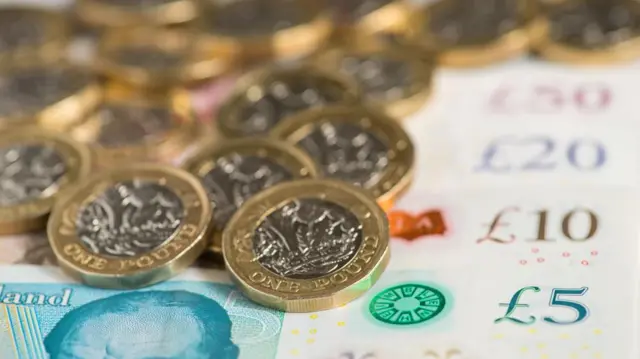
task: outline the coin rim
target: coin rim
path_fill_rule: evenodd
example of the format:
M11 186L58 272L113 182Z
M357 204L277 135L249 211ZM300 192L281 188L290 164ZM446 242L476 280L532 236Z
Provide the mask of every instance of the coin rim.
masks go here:
M87 70L63 61L55 66L56 70L77 71L90 74L90 81L78 91L70 94L60 100L30 114L19 116L13 115L4 117L0 117L0 128L13 128L25 126L36 125L55 131L63 131L82 120L85 116L99 104L103 96L103 88L98 78L94 76ZM33 69L48 69L52 67L45 65L37 66L18 66L1 69L0 76L12 76L17 72L26 72Z
M52 146L65 162L66 168L64 177L66 180L60 185L60 189L51 196L33 201L7 207L0 208L1 217L0 226L0 235L25 233L46 228L47 219L54 208L54 204L68 192L73 189L76 184L90 173L91 167L91 157L89 149L84 145L73 140L65 135L48 131L33 126L8 131L0 134L0 147L4 147L22 143L45 143ZM7 220L11 216L15 218Z
M406 1L400 0L395 0L371 12L360 18L356 19L355 23L351 27L351 31L356 33L359 36L374 36L380 33L390 32L395 33L402 33L406 31L410 23L411 13L413 6Z
M399 123L392 118L368 106L359 106L337 105L311 109L289 117L280 122L270 133L270 137L288 141L294 145L317 125L321 123L323 117L340 117L340 122L348 122L363 127L363 123L371 122L369 126L364 126L367 130L375 134L387 147L389 151L394 150L395 154L389 157L389 163L380 181L368 190L387 211L392 205L409 187L413 179L414 172L415 152L413 143L408 134Z
M195 42L195 35L187 29L162 29L138 28L136 29L114 29L107 31L98 44L97 54L93 66L96 71L119 81L146 88L163 88L172 87L183 84L190 84L214 77L225 73L233 68L233 57L225 56L222 52L217 50L200 51ZM178 54L183 55L186 49L191 52L187 58L185 65L177 67L170 72L165 69L153 70L144 67L122 64L113 58L122 49L153 47L164 53ZM187 44L186 48L175 44Z
M315 61L319 67L325 67L333 71L340 71L340 66L339 62L346 56L354 56L363 57L377 55L393 60L405 62L409 64L412 74L411 78L412 82L411 87L417 86L417 88L412 90L412 94L397 100L387 101L366 101L366 93L362 86L360 86L363 93L362 97L366 105L380 107L390 116L398 120L405 119L420 110L428 101L431 97L433 90L433 79L436 68L435 64L426 63L416 56L412 56L410 51L399 46L388 47L384 46L374 47L363 46L359 47L333 49L317 56Z
M0 7L0 11L19 11L33 14L39 17L41 21L45 21L45 27L40 45L34 47L30 46L20 46L9 53L0 53L0 68L11 67L17 64L22 64L26 63L35 64L47 63L59 60L65 56L64 51L68 41L70 30L67 24L66 18L57 12L41 8L17 5L13 6Z
M168 92L157 95L143 92L122 90L107 91L102 104L82 122L77 124L70 129L71 136L81 142L89 143L96 160L96 165L106 168L113 166L121 166L122 162L143 161L153 160L170 162L179 156L179 154L186 150L189 144L195 137L198 128L188 91L180 88L176 88ZM161 106L171 111L172 126L169 130L151 141L114 147L105 147L98 144L96 137L86 137L79 132L89 133L94 125L99 127L95 131L94 136L100 136L98 113L104 103L125 104L129 103L134 105L143 104L152 107Z
M219 158L234 153L239 153L242 155L252 155L270 159L274 163L278 164L288 170L292 175L294 180L310 178L314 178L318 176L318 171L315 162L303 151L285 141L263 138L253 138L249 139L239 139L229 140L219 144L214 144L203 147L199 149L190 157L185 160L182 166L185 170L202 180L204 167ZM213 225L212 236L208 249L211 252L220 254L222 251L222 236L223 230L217 230ZM265 151L264 155L259 154L260 151ZM212 211L216 211L215 203Z
M207 26L202 24L206 16L201 17L200 23L195 26L200 29L199 43L205 48L215 48L228 56L237 57L251 61L259 59L281 59L300 56L311 53L328 41L334 28L330 12L321 9L318 2L314 0L294 2L305 7L310 11L317 12L317 16L312 21L276 31L268 35L241 37L215 34L203 29ZM212 5L208 11L212 12L221 11Z
M151 9L145 9L142 11L128 11L116 5L105 4L95 0L76 0L75 11L77 15L83 22L103 27L126 27L137 26L141 24L164 25L178 24L188 22L196 18L198 11L195 1L190 0L180 0L167 4L156 6Z
M280 76L280 74L304 76L309 76L309 74L320 77L324 76L343 87L344 99L339 103L357 103L361 98L361 90L355 80L338 72L331 72L316 66L310 63L304 63L290 67L276 65L268 66L255 69L241 76L236 82L228 95L221 103L217 112L212 115L216 118L211 121L215 123L217 131L225 138L257 137L262 135L257 135L245 136L238 131L235 131L229 123L239 122L237 117L232 117L230 114L235 103L244 97L248 89L254 86L263 86L265 81L270 78Z
M534 49L537 54L546 60L555 62L564 63L581 66L591 66L606 65L630 62L636 60L640 55L640 35L636 37L602 49L595 50L576 47L553 40L551 33L552 23L549 19L549 29L540 40ZM553 6L563 6L561 4Z
M90 286L117 289L130 289L148 286L170 278L190 266L205 249L206 239L210 229L211 206L204 189L197 178L183 170L163 165L139 163L96 174L79 183L63 200L57 202L47 224L47 233L51 246L60 266L69 274ZM75 219L79 210L102 193L105 189L118 182L137 179L182 186L178 190L172 189L184 205L185 216L179 228L160 246L149 252L130 258L115 258L89 252L77 237ZM112 262L123 260L138 261L168 247L175 242L181 230L185 228L186 222L196 222L194 234L184 236L186 244L177 250L173 256L158 259L147 266L119 271L111 268L99 268L103 262L106 267ZM70 245L79 248L81 253L78 258L87 262L79 264L72 261L73 254L65 254L65 247ZM70 234L61 234L60 230L65 224L70 226ZM100 262L92 264L94 258ZM198 203L197 207L192 206L194 202Z
M308 312L328 309L343 305L364 294L377 280L387 266L390 254L389 243L389 225L385 213L368 193L359 188L340 181L328 179L310 179L284 183L268 188L250 199L234 214L223 234L223 253L226 266L234 280L246 296L262 305L289 312ZM256 259L252 246L243 253L238 248L241 238L252 241L252 235L264 218L288 202L299 197L320 199L335 203L354 213L362 225L363 240L357 253L350 261L340 268L326 275L310 280L293 279L280 276L261 266ZM265 278L269 276L279 283L301 283L322 280L341 274L348 278L341 283L329 285L323 289L314 289L301 287L302 291L285 292L252 283L248 272L254 271L262 273ZM377 238L377 245L375 251L367 261L361 258L365 250L367 238ZM358 272L350 279L348 275L343 273L353 264L360 259L365 262L366 270Z
M427 5L422 11L416 11L412 19L413 27L410 37L423 48L423 51L430 52L437 51L437 65L454 68L467 68L484 66L504 61L523 55L533 48L546 36L550 28L548 20L536 10L532 10L533 14L518 27L506 33L489 43L472 45L456 46L443 49L439 47L438 42L434 36L425 32L423 28L430 20L431 13L435 7L442 6L452 0L444 0ZM524 3L533 6L530 0L519 0Z

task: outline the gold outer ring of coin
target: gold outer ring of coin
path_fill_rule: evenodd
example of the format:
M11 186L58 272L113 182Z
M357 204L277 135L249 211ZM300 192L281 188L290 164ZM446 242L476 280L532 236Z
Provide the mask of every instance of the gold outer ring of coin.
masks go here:
M177 24L187 22L196 18L198 10L196 3L192 0L181 0L157 6L130 11L120 6L106 4L99 0L78 0L76 4L76 13L83 22L97 26L112 27L132 27L144 24L155 26Z
M97 77L91 77L91 79L85 86L54 103L50 104L46 107L29 114L23 115L16 115L5 117L0 117L0 127L12 128L12 127L35 124L48 129L59 131L65 130L70 126L80 121L99 104L103 96L103 88ZM3 69L0 73L0 78L22 72L26 72L38 69L60 69L64 71L72 71L89 72L67 63L61 63L53 66L29 66L21 67L17 66Z
M345 33L353 33L357 36L373 36L380 33L396 33L406 31L410 22L412 7L407 1L400 0L396 0L377 9L356 20L352 24L345 26L337 31L338 36Z
M199 43L202 49L213 48L232 58L240 58L249 62L266 58L281 59L297 58L312 53L329 41L333 28L333 23L330 13L320 11L315 19L309 22L277 31L269 35L238 37L212 33L200 30ZM310 6L310 11L316 11L315 6ZM309 0L302 0L301 4ZM214 7L213 12L217 11Z
M271 66L254 70L244 75L238 79L230 94L222 104L217 112L215 122L217 130L223 138L233 138L244 137L240 131L236 130L239 126L232 124L241 122L241 118L234 116L234 108L236 104L244 99L252 88L262 86L267 80L275 77L286 78L304 76L324 77L337 84L344 89L345 101L343 102L354 103L360 100L361 95L361 91L355 80L336 72L331 72L308 64L298 66L290 68L275 66Z
M144 92L116 84L108 84L103 104L119 104L136 106L165 107L172 112L173 127L164 134L159 134L150 141L122 146L109 147L101 146L98 142L102 124L100 107L82 122L70 129L71 136L78 141L90 144L96 165L100 168L109 168L115 166L121 166L123 162L128 163L139 161L154 161L171 163L179 157L197 138L199 129L195 120L195 115L192 107L190 95L185 89L176 88L168 92L160 93Z
M68 274L90 286L105 288L130 289L148 286L170 278L190 266L205 249L207 236L209 235L212 209L206 193L198 179L185 171L167 166L148 164L135 164L107 172L103 172L86 179L61 201L57 203L47 225L47 234L51 245L60 265ZM98 254L88 250L77 236L76 219L80 210L114 184L124 181L147 181L169 187L179 197L185 208L184 217L179 227L168 240L158 247L149 252L132 257L117 257Z
M161 88L172 87L184 84L189 84L207 79L223 74L233 67L233 58L225 55L216 49L203 52L195 42L196 38L190 29L167 29L138 28L134 29L117 29L111 30L104 34L98 46L98 54L95 65L98 71L113 79L139 87L152 88ZM169 70L163 68L157 69L120 63L117 59L118 53L127 50L156 51L167 55L184 57L186 63Z
M374 135L386 145L388 150L389 163L378 183L367 189L377 200L379 205L386 211L391 209L395 201L407 191L413 179L414 167L414 148L411 140L406 132L397 121L371 107L339 105L311 109L285 119L272 130L269 136L273 138L286 140L295 145L328 118L338 122L347 122L358 126Z
M456 47L439 50L437 40L423 31L424 23L429 21L429 9L439 5L434 3L421 12L417 12L412 19L413 27L413 40L423 45L427 52L437 51L438 65L456 68L466 68L484 66L508 60L521 55L541 42L549 31L549 23L546 18L538 14L532 16L528 23L501 36L492 42L478 45Z
M60 155L66 166L66 172L59 182L60 188L53 194L46 197L6 207L0 207L0 235L26 233L44 229L55 202L62 197L82 179L89 174L91 167L91 157L88 149L83 145L72 140L61 134L57 134L34 126L6 131L0 135L0 147L5 147L13 145L42 145L52 148Z
M549 61L588 66L597 65L608 65L633 61L640 57L640 37L599 50L592 50L582 49L564 45L549 39L544 40L537 46L536 51L541 57Z
M232 277L244 294L252 300L263 305L288 312L307 312L331 309L345 304L357 298L373 286L386 267L390 258L389 243L389 225L385 214L366 191L340 181L324 179L322 180L302 180L280 184L262 191L244 204L232 218L223 234L223 253L226 267L230 272ZM335 203L352 212L362 224L363 241L354 257L345 265L329 274L314 279L294 279L280 276L263 267L256 258L252 241L256 229L267 216L293 199L310 198L323 200Z
M0 12L12 11L10 12L22 12L34 16L39 17L41 22L45 23L45 28L41 44L34 46L22 46L7 53L0 52L0 67L12 66L16 64L38 64L54 62L59 60L65 56L65 49L68 42L69 34L69 30L66 18L60 14L56 12L30 7L1 7Z
M278 164L289 171L295 179L313 178L319 175L315 163L305 152L286 142L264 138L248 138L242 139L229 140L217 145L211 145L202 148L192 157L186 160L182 167L199 178L203 178L208 173L216 166L215 161L219 158L235 153L266 158ZM212 252L217 253L222 253L222 230L219 230L214 227L211 243L208 249Z
M340 62L346 56L366 57L367 56L378 56L397 61L401 61L409 64L412 74L411 78L412 84L410 85L412 93L407 97L392 101L382 102L376 100L375 104L373 101L366 103L370 106L375 106L380 107L390 116L399 120L406 118L422 108L432 95L433 77L433 73L436 69L435 64L430 64L426 63L407 49L404 49L400 46L379 46L378 49L374 44L369 48L363 45L361 48L339 49L330 50L320 55L315 59L318 66L327 68L333 71L340 71ZM366 92L363 95L366 101Z

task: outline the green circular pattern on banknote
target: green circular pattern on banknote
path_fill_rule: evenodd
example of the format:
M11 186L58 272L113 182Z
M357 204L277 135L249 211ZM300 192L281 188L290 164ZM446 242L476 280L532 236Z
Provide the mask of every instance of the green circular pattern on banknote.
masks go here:
M370 314L376 319L384 323L394 325L412 325L422 323L434 318L442 312L447 304L445 297L442 292L432 287L421 284L402 284L384 290L375 295L370 302L369 307Z

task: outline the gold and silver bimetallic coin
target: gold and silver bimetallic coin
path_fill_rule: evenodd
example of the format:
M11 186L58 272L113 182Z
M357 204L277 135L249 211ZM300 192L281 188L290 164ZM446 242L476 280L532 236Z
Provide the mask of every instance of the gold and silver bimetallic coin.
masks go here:
M632 1L610 0L569 0L546 6L545 9L550 22L550 31L548 35L538 46L538 53L545 59L576 64L605 64L629 61L640 58L640 4Z
M50 129L63 130L74 123L80 120L99 103L102 97L102 88L97 78L89 72L66 64L61 64L53 66L30 66L6 68L0 72L0 127L9 127L27 124L37 124Z
M298 58L314 51L325 43L331 34L332 23L330 14L320 1L316 0L206 0L205 3L210 7L200 16L199 27L203 46L214 48L229 55L238 56L250 61L261 59L281 59Z
M117 86L110 86L106 92L104 101L82 122L70 129L71 136L76 140L90 144L95 156L96 163L100 168L120 166L124 163L140 161L149 161L171 163L177 160L194 141L197 135L198 128L194 118L190 97L187 91L177 89L167 93L158 94L135 91L128 91Z
M45 229L47 219L55 203L65 192L77 185L78 181L87 175L91 168L89 151L85 146L58 134L32 126L3 132L0 138L0 234L16 234Z
M362 36L369 36L381 33L396 33L406 31L410 23L410 13L412 9L408 1L402 0L332 0L333 6L336 11L337 20L340 25L338 36L348 32L352 32Z
M47 234L60 266L70 274L88 285L106 288L136 288L150 285L168 279L192 264L206 247L206 239L209 233L212 208L205 191L198 179L185 171L165 166L145 164L136 164L93 176L78 184L75 189L56 205L47 225Z
M213 238L211 243L210 250L216 253L222 253L222 233L228 221L243 203L260 191L286 181L315 177L317 173L313 160L301 150L286 142L260 138L230 140L225 142L220 145L208 147L201 150L193 157L187 160L184 166L188 171L200 178L209 195L211 201L216 209L213 214Z
M96 26L119 27L150 26L154 26L176 24L187 22L194 19L197 15L197 7L195 1L191 0L78 0L76 7L76 12L83 22Z
M68 41L69 33L66 23L66 19L63 15L50 11L32 8L5 7L0 9L0 66L4 67L13 64L22 64L26 63L37 64L61 59L65 54L65 48Z
M105 34L100 43L96 60L96 66L99 71L116 80L136 86L162 88L177 86L202 80L222 74L231 67L231 58L214 53L215 49L207 53L199 50L195 43L195 37L190 30L138 28L133 30L129 29L112 30Z
M461 67L482 66L520 56L544 36L548 30L548 21L540 14L536 0L441 0L428 5L423 13L416 13L415 21L423 23L416 28L415 36L417 41L421 43L429 50L436 50L439 54L439 63L446 66Z
M219 110L215 122L221 135L228 138L265 135L285 117L310 108L323 106L334 103L356 103L359 99L360 93L357 83L352 79L335 72L328 72L306 65L291 67L272 67L255 70L247 74L238 80L231 94L222 105Z
M433 73L435 69L435 63L430 64L423 61L411 51L400 46L389 46L379 49L336 49L328 51L317 58L317 65L340 71L345 75L356 79L361 87L363 100L367 105L381 107L391 116L397 119L402 119L412 114L424 106L431 94Z
M316 161L322 175L349 183L368 190L385 210L389 210L397 198L407 190L413 178L414 162L414 147L409 137L397 121L372 108L349 106L332 106L318 109L312 109L289 118L280 123L270 134L275 138L287 140L305 151Z
M231 219L223 235L223 251L226 266L235 281L246 296L260 304L289 312L310 312L338 307L355 299L372 287L384 270L389 260L389 225L385 214L370 195L361 189L337 180L300 180L277 185L259 193L244 204Z

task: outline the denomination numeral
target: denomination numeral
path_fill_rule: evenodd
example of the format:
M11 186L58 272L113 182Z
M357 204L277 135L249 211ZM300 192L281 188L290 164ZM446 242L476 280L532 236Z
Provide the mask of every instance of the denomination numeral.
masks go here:
M563 236L568 240L575 242L585 242L593 238L597 233L599 226L599 220L597 215L591 210L586 208L578 207L561 216L560 226L560 230ZM489 229L483 237L477 239L476 243L490 242L502 244L509 244L515 242L518 237L514 234L504 235L499 236L495 233L499 227L503 227L509 224L503 219L516 215L522 215L520 207L512 206L503 209L496 214L488 225ZM537 217L537 223L535 227L535 237L529 241L537 241L554 242L555 238L549 238L548 233L550 212L546 209L541 209L533 212L533 215ZM577 222L576 216L586 216L587 222ZM580 232L576 223L583 223L585 231Z
M558 320L551 316L543 316L542 321L556 325L565 325L576 324L585 321L589 316L589 310L587 306L580 302L561 298L561 296L573 296L582 297L588 292L588 287L576 288L578 289L564 288L554 288L550 296L549 307L565 308L572 311L576 314L574 319L570 320ZM534 315L530 314L526 316L516 315L517 308L529 308L530 304L521 304L520 300L526 292L531 291L535 293L542 291L536 286L529 286L520 289L515 292L508 303L499 303L499 307L508 307L504 315L494 320L495 325L502 322L509 322L521 325L532 325L539 319Z
M525 89L509 86L503 86L494 91L489 100L490 111L501 113L516 113L549 114L558 113L569 110L590 114L604 112L610 107L613 99L612 91L606 86L602 84L583 84L564 90L552 85L535 85Z
M522 172L529 171L548 171L556 169L559 164L566 161L569 166L580 171L592 171L600 169L607 162L607 154L604 146L596 140L584 139L577 139L573 141L564 149L558 150L556 143L552 138L544 136L533 136L519 139L511 137L503 138L491 142L483 152L480 165L474 169L479 172L510 173L516 171ZM509 155L517 151L526 153L519 159L509 159ZM554 155L563 152L564 160L554 159Z
M565 214L562 219L561 230L564 237L572 241L585 241L591 239L597 231L598 227L598 217L591 211L580 207L579 209L575 209ZM552 241L554 240L547 237L547 224L548 210L541 210L534 213L538 216L537 237L533 240L538 241ZM575 234L572 224L574 221L574 217L582 212L588 217L588 227L586 233L581 236Z

